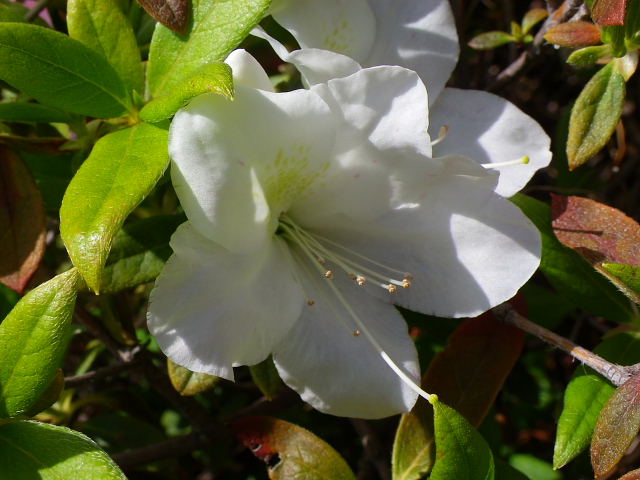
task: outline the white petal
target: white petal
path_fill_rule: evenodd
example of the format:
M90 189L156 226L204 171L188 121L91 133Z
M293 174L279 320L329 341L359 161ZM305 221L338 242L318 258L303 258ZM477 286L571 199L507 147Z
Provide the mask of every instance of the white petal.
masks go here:
M380 418L411 410L418 396L392 371L363 333L355 337L352 331L359 329L335 295L328 287L326 282L334 282L346 299L390 357L418 382L420 377L417 356L414 345L407 332L407 326L395 308L372 297L351 282L338 278L327 280L319 273L312 277L310 271L306 275L305 290L316 303L311 306L305 306L302 316L290 333L274 351L274 360L281 376L286 383L300 394L303 399L318 410L335 415L364 418Z
M283 93L275 93L238 86L233 102L219 95L203 95L195 99L185 110L178 112L171 125L169 151L173 161L172 178L175 189L189 219L199 232L232 251L246 251L259 248L275 230L280 212L287 210L290 204L327 166L335 132L331 114L325 102L313 92L305 90Z
M446 137L439 143L433 147L435 155L455 154L467 156L480 163L492 163L510 161L529 156L530 164L501 167L497 169L500 173L500 177L497 192L504 197L512 196L524 186L538 169L547 166L551 160L550 140L539 124L508 101L489 93L473 90L462 90L446 88L431 108L430 117L431 135L436 136L439 129L445 125L449 127Z
M238 49L231 52L225 61L232 69L234 84L269 91L274 91L273 87L266 72L253 56L243 49Z
M282 339L299 317L304 299L300 286L292 276L291 259L287 248L281 240L276 238L254 253L246 254L230 253L199 234L189 223L184 223L173 236L171 242L174 253L158 278L151 296L147 318L150 331L155 336L166 355L176 363L197 372L233 379L232 365L257 364L270 354L274 345Z
M425 184L423 192L414 202L392 210L372 221L360 222L351 218L335 216L313 230L324 237L335 239L348 248L398 271L388 273L389 277L401 281L405 273L413 276L411 289L399 288L395 294L390 294L369 282L366 288L380 298L419 312L451 317L474 316L512 297L536 270L540 259L540 241L538 231L520 210L508 201L494 193L487 179L469 177L462 175L442 175Z
M358 61L365 59L370 53L376 33L376 21L367 0L278 0L273 3L272 14L275 19L294 36L302 48L319 48L332 51L346 55Z
M425 83L429 92L431 102L435 101L447 81L457 62L459 48L454 18L448 0L369 0L377 22L377 28L375 42L371 52L366 60L362 61L363 66L380 65L399 65L416 71Z
M399 67L386 67L365 68L348 77L331 80L328 84L316 85L311 89L323 97L341 123L336 137L334 168L327 173L327 181L294 205L293 215L310 223L315 216L329 214L347 209L354 217L371 218L388 209L393 195L393 178L395 173L403 171L406 157L412 158L429 156L431 152L430 141L427 133L428 105L426 90L415 72Z

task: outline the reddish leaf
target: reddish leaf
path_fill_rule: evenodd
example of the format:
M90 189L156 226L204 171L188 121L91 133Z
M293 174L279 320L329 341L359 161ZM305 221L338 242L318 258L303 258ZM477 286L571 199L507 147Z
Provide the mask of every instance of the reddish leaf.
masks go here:
M519 329L498 320L489 312L478 317L469 319L462 323L450 337L447 347L435 357L423 379L423 383L428 391L437 394L440 400L453 408L467 418L469 422L475 426L479 425L493 403L497 394L520 354L523 344L524 335Z
M181 34L185 33L188 25L189 15L189 0L138 0L139 4L156 20L166 27L173 31Z
M640 374L633 377L615 391L603 408L594 431L591 447L591 460L596 478L607 476L617 465L640 430Z
M594 22L601 26L623 26L625 18L628 0L595 0L592 9L592 18Z
M43 256L45 247L45 212L42 198L30 173L20 158L6 147L0 144L0 282L17 291L22 293L31 277L35 272Z
M640 469L637 469L627 473L618 479L619 480L640 480Z
M640 225L622 212L616 209L586 198L572 196L566 197L552 194L552 225L555 234L559 241L565 245L576 250L586 259L596 267L602 262L640 265Z
M353 473L345 461L332 447L309 431L288 422L268 417L248 417L231 423L231 428L243 444L252 450L255 455L269 465L269 478L275 480L297 478L311 478L317 480L355 480Z
M551 28L544 36L547 41L561 46L572 47L581 47L595 45L601 42L601 34L600 30L597 26L589 22L578 21L574 22L562 23Z

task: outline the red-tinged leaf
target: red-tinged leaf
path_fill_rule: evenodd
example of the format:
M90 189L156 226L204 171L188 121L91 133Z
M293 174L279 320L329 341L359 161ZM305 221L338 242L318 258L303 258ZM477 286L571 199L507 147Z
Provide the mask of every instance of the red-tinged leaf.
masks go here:
M596 478L607 476L617 465L640 430L640 375L633 377L615 391L603 408L594 431L591 447L591 461Z
M231 427L235 434L245 446L251 449L255 456L267 463L268 467L269 478L273 480L283 480L295 478L315 480L355 480L355 476L345 461L332 447L309 431L288 422L269 417L248 417L231 423Z
M188 26L189 14L189 0L138 0L139 4L156 20L169 29L180 34L184 34Z
M627 473L618 479L619 480L640 480L640 469L637 469Z
M628 0L595 0L592 9L592 18L594 22L601 26L620 26L624 25Z
M22 294L29 280L35 272L39 265L45 250L45 213L43 200L30 173L20 158L6 147L0 144L0 282Z
M544 36L545 40L554 44L567 47L583 47L597 44L601 42L601 33L599 28L592 23L581 21L562 23L551 28Z
M423 379L423 383L427 391L437 394L442 401L460 413L474 426L479 425L493 403L497 394L520 354L523 344L524 335L522 331L498 320L489 312L478 317L467 320L459 326L451 336L445 350L438 354L431 363Z

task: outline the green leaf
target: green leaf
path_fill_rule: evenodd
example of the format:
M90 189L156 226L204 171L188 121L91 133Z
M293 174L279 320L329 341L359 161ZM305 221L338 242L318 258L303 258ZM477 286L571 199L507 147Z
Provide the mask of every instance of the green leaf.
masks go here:
M83 434L64 427L29 421L15 421L0 426L0 470L2 477L7 479L34 480L88 479L101 480L126 480L125 476L109 456L94 442Z
M610 263L603 263L601 267L612 276L618 279L620 284L624 285L626 287L624 291L629 292L628 296L637 303L640 303L640 266L624 264Z
M179 225L187 219L184 215L161 215L140 220L126 224L116 235L104 268L102 275L101 291L105 293L113 293L145 283L153 281L159 275L172 252L169 242L171 236Z
M147 71L148 91L154 98L172 93L176 87L201 67L206 64L223 60L248 35L251 30L265 15L270 4L270 0L236 0L218 1L194 0L192 4L192 21L185 35L179 35L161 25L157 25L151 44Z
M565 389L563 409L559 419L554 450L553 466L557 469L567 464L588 447L601 409L613 393L615 389L608 381L588 367L581 367ZM614 363L629 365L640 362L640 335L629 332L625 332L606 338L593 352Z
M567 63L571 65L580 67L583 66L590 66L607 57L611 56L611 49L609 45L600 45L598 46L589 46L572 52L567 59Z
M67 4L67 22L70 37L78 40L107 59L123 81L129 91L135 90L142 94L144 90L144 75L138 45L131 25L126 17L114 0L69 0Z
M233 95L233 82L231 68L223 62L215 62L201 67L189 77L178 84L169 94L157 98L148 103L140 112L140 117L144 120L152 123L156 123L171 117L180 109L187 105L192 98L204 93L216 93L232 99Z
M74 113L101 118L117 117L132 109L123 83L113 68L105 59L83 44L56 31L28 24L14 23L0 23L0 78L30 96L43 103Z
M18 292L22 293L41 262L45 249L46 219L42 198L30 173L20 157L4 146L0 145L0 253L0 281Z
M260 363L249 367L251 375L253 381L267 399L271 400L282 387L283 384L279 374L274 364L271 356Z
M4 5L0 4L0 22L21 22L19 23L26 22L23 16L14 8Z
M75 303L78 274L75 268L55 277L27 294L14 308L0 325L0 390L0 418L14 417L27 411L40 397L46 390L60 365L68 342L71 319Z
M23 102L9 102L5 103L0 103L0 121L9 122L32 122L51 123L55 122L62 123L67 123L71 121L71 117L65 112L45 105Z
M484 439L463 416L441 402L437 401L433 404L434 412L434 426L436 441L436 461L429 480L449 480L454 479L477 480L493 480L495 476L495 470L492 452Z
M624 455L640 430L640 397L638 393L640 386L640 374L632 377L615 391L601 410L593 435L591 446L591 460L595 477L604 477L610 474Z
M512 467L526 475L526 478L538 480L562 480L563 477L561 473L555 471L549 463L545 461L528 454L514 454L509 457L509 463Z
M148 194L165 171L169 161L167 149L168 131L147 124L141 124L112 133L100 139L69 185L60 210L60 231L72 261L79 270L88 286L96 293L100 291L102 271L114 237L128 215Z
M490 31L478 35L472 38L468 43L469 46L477 50L486 50L493 49L499 46L512 42L516 42L517 38L507 32L499 31Z
M528 11L523 17L522 24L522 32L524 36L537 24L549 16L548 11L543 8L537 8Z
M206 374L194 372L176 364L167 358L167 364L168 374L174 388L183 396L190 396L198 394L213 388L220 380L221 378Z
M274 480L287 480L295 478L313 480L355 480L355 476L345 461L332 447L309 431L288 422L268 417L247 417L229 424L235 434L252 452L256 456L269 464L269 479ZM274 465L270 462L279 456L279 462Z
M419 480L429 473L435 463L435 444L433 420L433 411L430 405L420 399L412 411L402 415L395 436L392 454L392 480Z
M549 206L533 198L518 194L510 199L514 203L519 206L540 231L542 240L542 256L540 268L551 285L560 293L577 306L597 315L603 316L615 322L628 322L634 315L631 304L622 293L617 290L614 286L578 254L558 241L551 228L551 212Z
M570 169L572 170L583 164L602 149L615 130L621 115L626 93L625 79L614 67L614 63L609 63L594 75L581 92L573 107L570 118L569 135L567 145L567 155Z
M59 399L60 395L64 389L65 384L63 372L61 368L58 368L48 386L40 396L24 415L27 417L32 417L43 411L52 405Z
M495 466L495 478L498 480L529 480L535 477L529 477L509 464L503 460L499 458L494 458Z

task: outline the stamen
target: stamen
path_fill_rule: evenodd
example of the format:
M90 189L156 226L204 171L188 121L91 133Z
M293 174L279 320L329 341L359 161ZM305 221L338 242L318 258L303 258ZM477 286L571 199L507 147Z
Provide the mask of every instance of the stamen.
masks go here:
M499 168L509 166L513 166L525 164L529 164L530 160L528 156L525 156L520 159L502 162L490 163L481 164L481 166L487 169L494 168Z
M447 125L443 125L439 130L438 136L436 140L432 141L431 144L432 147L438 144L444 140L448 134L449 128Z
M362 276L356 276L355 280L358 285L361 286L365 285L366 281L366 278Z
M409 279L405 278L402 282L402 287L405 288L410 288L411 286L411 281Z
M356 329L353 332L353 336L356 337L360 336L361 334L360 330Z
M315 305L315 301L313 300L307 300L307 304L308 306L312 306Z
M334 278L333 277L333 271L331 270L327 270L326 272L325 270L324 277L328 279Z
M386 287L389 293L396 293L397 289L396 285L390 284Z

